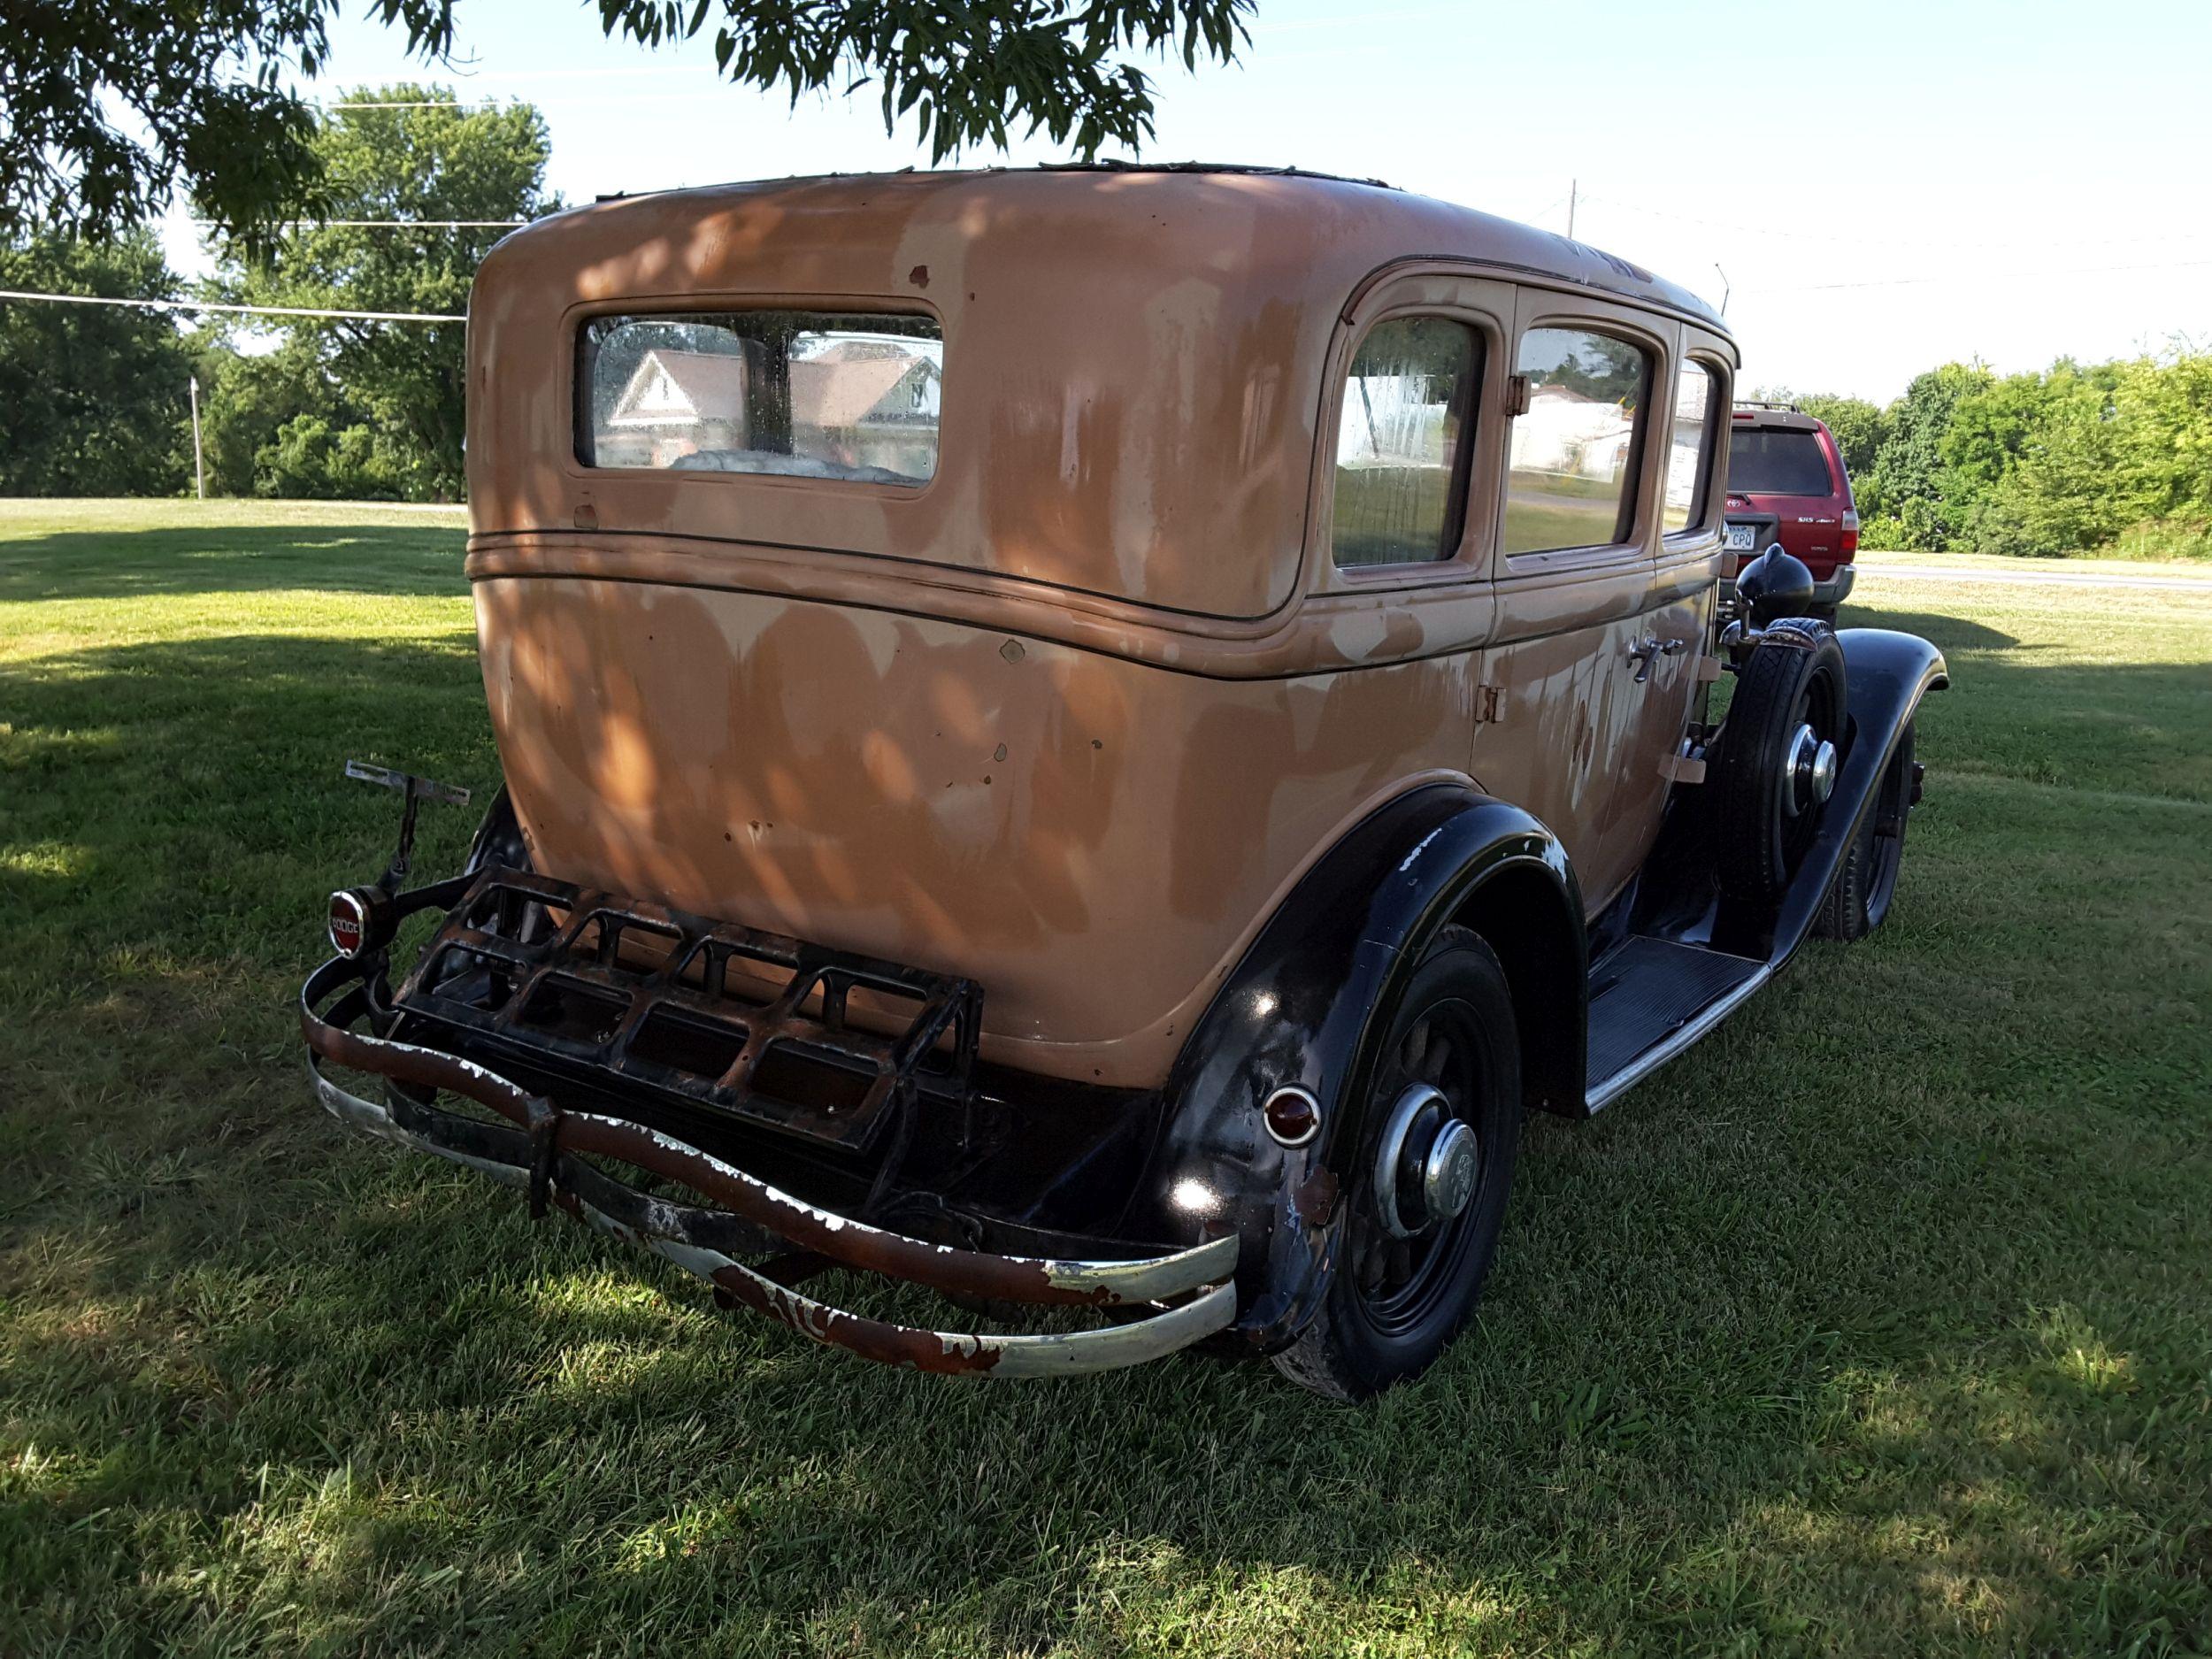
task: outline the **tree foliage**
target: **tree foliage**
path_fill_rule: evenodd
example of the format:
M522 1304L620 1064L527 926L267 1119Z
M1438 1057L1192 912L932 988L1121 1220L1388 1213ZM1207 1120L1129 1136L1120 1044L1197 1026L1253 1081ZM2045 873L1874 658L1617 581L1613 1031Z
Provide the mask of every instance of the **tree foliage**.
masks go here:
M171 316L157 310L0 301L0 495L159 495L176 492L189 478L188 406L189 355ZM141 231L108 244L62 235L22 238L0 246L0 288L147 299L175 299L180 288L151 233Z
M461 492L465 378L464 323L393 323L342 319L302 319L283 324L284 347L272 365L223 376L223 414L289 408L280 425L255 442L255 489L286 494L396 494L416 499L457 499ZM542 119L527 104L469 110L439 89L405 85L360 90L334 105L314 135L315 160L331 219L388 221L526 221L557 205L542 191L549 146ZM303 225L265 245L237 237L218 242L222 296L253 304L453 316L465 314L476 266L503 231L491 227L397 229L340 223ZM231 483L234 457L226 454L225 480Z
M1882 409L1868 400L1855 397L1815 396L1798 400L1801 407L1829 426L1848 473L1855 479L1870 475L1886 432Z
M1063 0L972 0L948 6L902 0L597 0L603 27L650 46L702 35L711 22L717 65L734 82L787 92L795 104L803 93L877 86L887 134L910 119L935 161L985 143L1003 150L1018 123L1031 135L1041 129L1087 160L1110 142L1136 146L1153 134L1153 87L1148 75L1125 59L1130 53L1173 54L1192 72L1202 58L1227 63L1248 39L1245 21L1254 0L1097 0L1078 6Z
M1927 550L1952 549L2038 557L2093 552L2212 556L2212 355L2180 346L2162 355L2086 366L2063 358L2044 373L1996 376L1979 365L1948 364L1916 378L1904 396L1880 411L1861 400L1805 396L1799 405L1830 422L1854 480L1865 545Z
M104 233L160 214L180 191L229 235L253 240L295 216L332 216L338 187L325 173L312 112L294 88L327 65L327 21L340 0L8 0L0 23L0 235L52 222ZM878 87L887 133L908 122L935 160L983 144L1004 148L1014 127L1043 131L1087 160L1110 142L1135 147L1152 135L1155 88L1131 55L1173 55L1190 71L1202 60L1231 62L1244 42L1252 0L596 0L603 29L655 47L694 38L711 26L717 63L733 83L790 95ZM370 12L406 32L411 51L440 61L451 48L457 0L369 0Z
M288 87L295 75L314 78L328 58L326 23L338 0L9 0L0 19L0 234L19 235L35 225L60 223L98 234L144 221L165 210L181 184L198 211L235 232L257 230L317 204L312 112ZM452 0L373 0L387 22L403 23L414 49L436 56L450 46Z

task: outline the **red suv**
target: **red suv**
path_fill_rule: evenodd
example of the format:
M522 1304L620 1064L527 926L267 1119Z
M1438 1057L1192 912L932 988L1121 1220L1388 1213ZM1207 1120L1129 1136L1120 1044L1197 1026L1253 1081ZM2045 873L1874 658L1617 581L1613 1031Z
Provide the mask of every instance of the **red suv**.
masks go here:
M1812 613L1831 620L1853 588L1859 524L1849 480L1833 437L1822 421L1791 406L1747 401L1735 404L1732 424L1725 521L1730 578L1743 563L1776 541L1810 569L1816 584Z

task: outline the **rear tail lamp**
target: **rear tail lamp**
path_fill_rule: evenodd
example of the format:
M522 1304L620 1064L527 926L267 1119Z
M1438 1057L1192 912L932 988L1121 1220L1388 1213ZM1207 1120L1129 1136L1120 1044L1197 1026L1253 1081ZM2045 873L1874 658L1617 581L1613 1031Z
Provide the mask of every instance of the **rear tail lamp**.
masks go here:
M380 949L388 942L394 931L390 897L373 886L333 891L328 899L326 926L331 946L342 957L355 958Z
M1846 511L1843 517L1840 546L1840 557L1847 559L1855 556L1858 549L1860 530L1860 516L1855 510Z

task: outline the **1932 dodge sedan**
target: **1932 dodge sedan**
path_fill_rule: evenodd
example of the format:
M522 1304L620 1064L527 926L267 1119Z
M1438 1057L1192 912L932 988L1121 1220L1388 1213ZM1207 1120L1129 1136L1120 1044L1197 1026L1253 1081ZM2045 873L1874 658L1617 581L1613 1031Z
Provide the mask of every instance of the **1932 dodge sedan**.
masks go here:
M1631 265L1555 236L1369 184L1262 170L1086 168L801 180L624 199L557 216L508 238L483 265L470 310L470 576L504 784L460 873L408 890L405 845L382 879L333 895L334 956L306 984L302 1015L320 1100L361 1128L470 1164L707 1277L718 1292L821 1341L926 1371L1034 1376L1125 1365L1185 1348L1262 1357L1322 1392L1361 1398L1422 1371L1468 1318L1499 1240L1524 1112L1590 1114L1717 1025L1816 932L1856 937L1883 918L1917 783L1912 720L1945 665L1922 640L1803 619L1810 579L1776 549L1716 614L1735 344L1709 307ZM942 1292L964 1310L954 1333L832 1305L824 1270L883 1275ZM1091 1310L1022 1331L1020 1304ZM396 970L398 928L435 929Z

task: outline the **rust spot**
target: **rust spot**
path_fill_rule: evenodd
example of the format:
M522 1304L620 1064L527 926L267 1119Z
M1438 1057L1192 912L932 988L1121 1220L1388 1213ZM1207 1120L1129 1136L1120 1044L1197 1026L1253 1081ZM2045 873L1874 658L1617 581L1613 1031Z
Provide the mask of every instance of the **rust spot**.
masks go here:
M1009 751L1007 745L1002 742L996 748L994 753L994 760L999 762L1003 762L1007 759Z
M711 1275L718 1292L817 1341L841 1347L868 1359L941 1375L974 1374L990 1371L1002 1356L999 1350L987 1348L975 1350L951 1348L934 1333L881 1323L810 1302L790 1292L763 1284L728 1268Z
M914 265L910 273L909 280L916 288L926 289L929 282L929 272L926 264Z
M1307 1179L1293 1193L1293 1202L1300 1217L1309 1225L1325 1225L1333 1214L1340 1193L1340 1184L1336 1174L1325 1165L1317 1164Z

